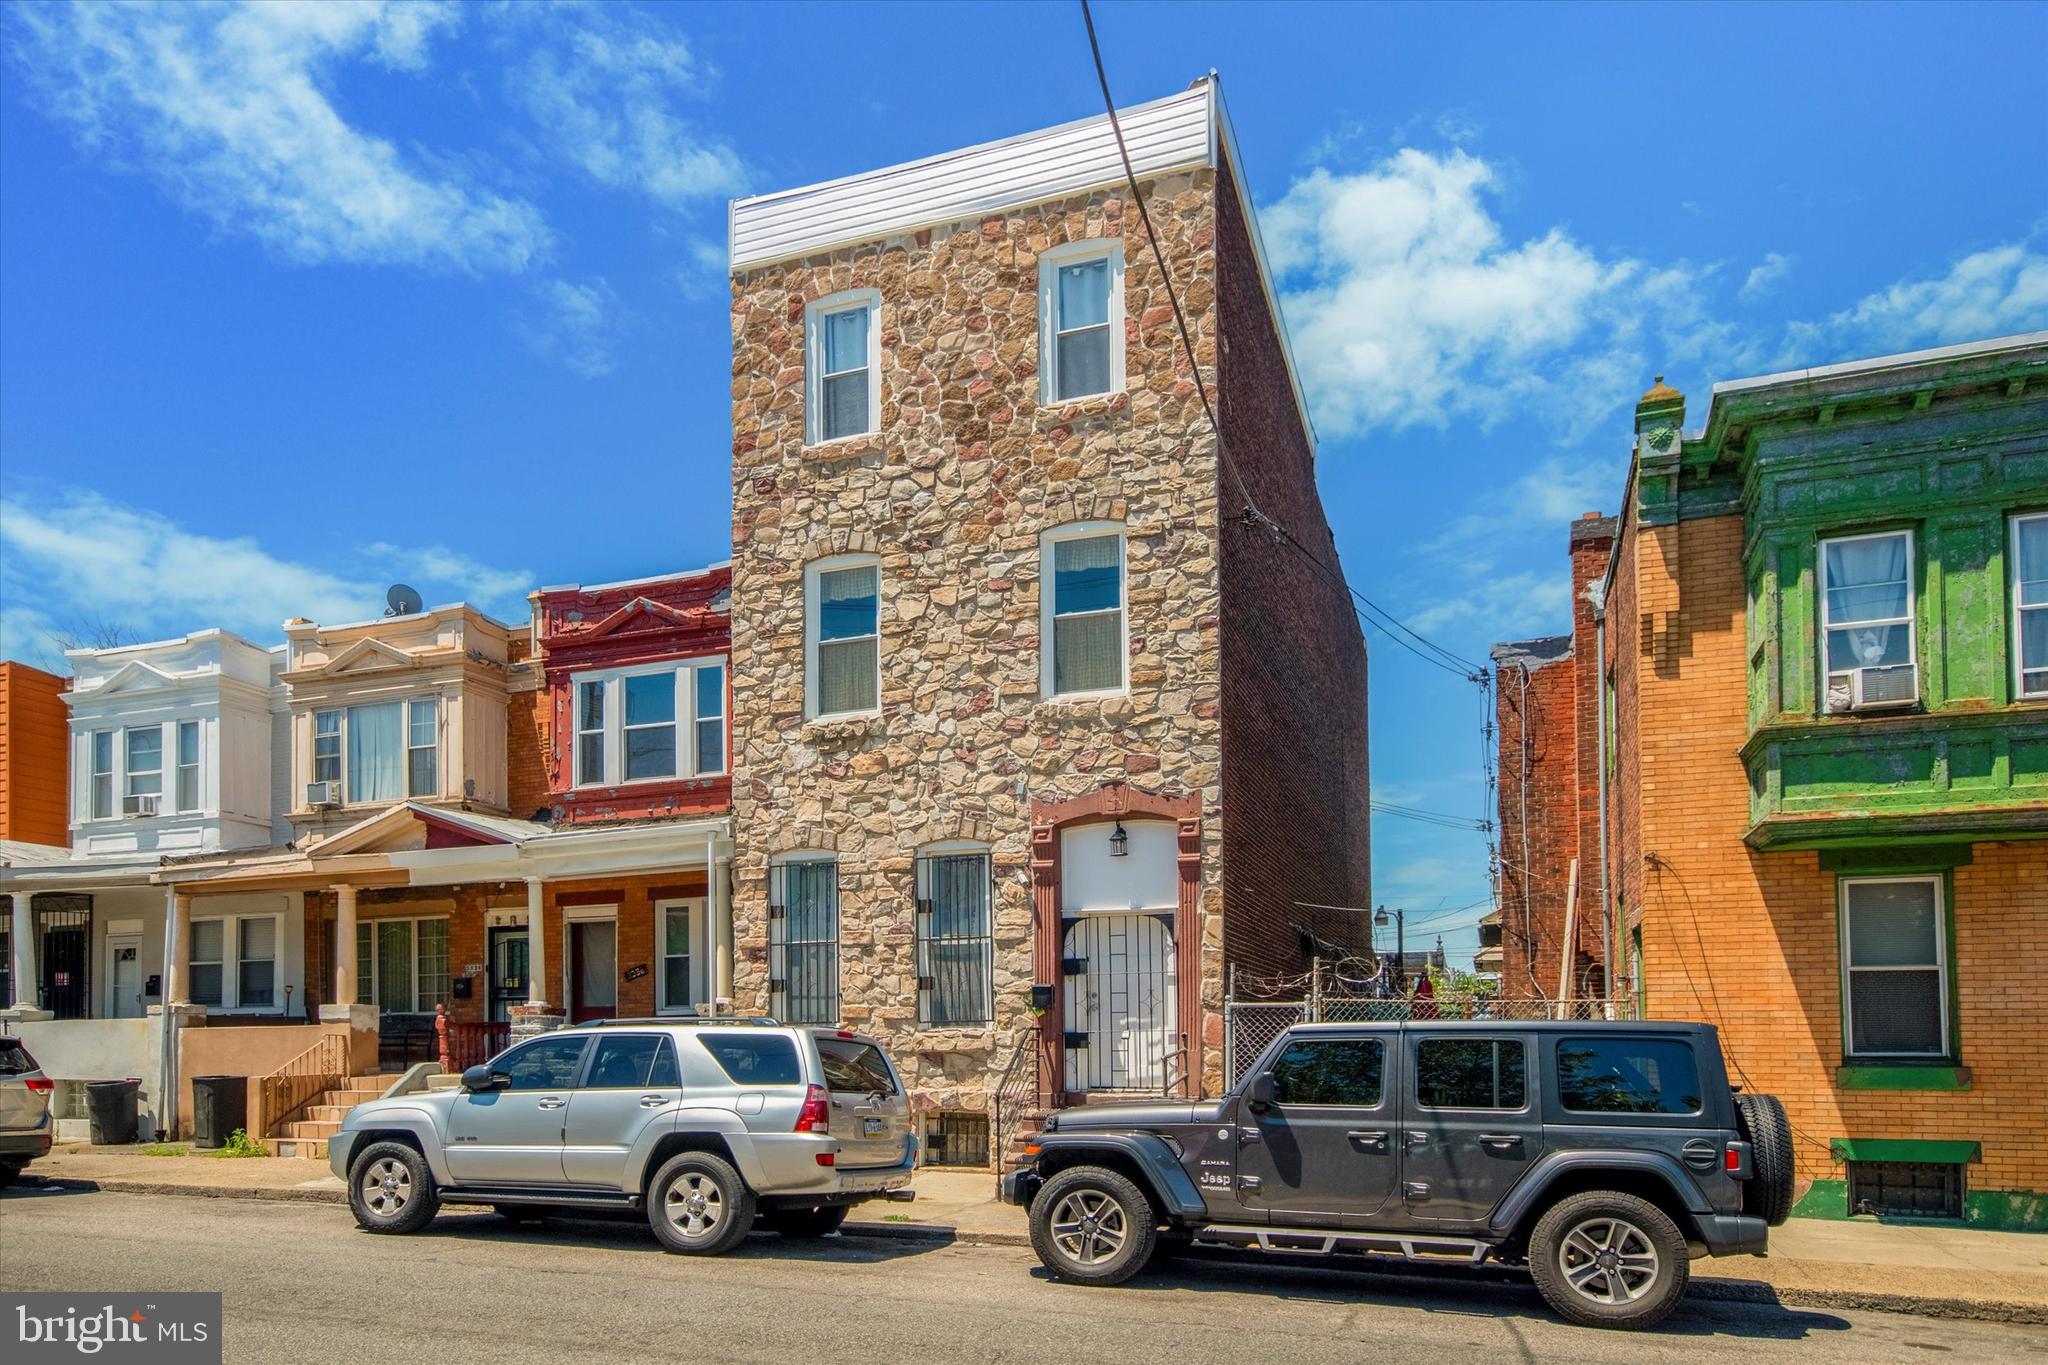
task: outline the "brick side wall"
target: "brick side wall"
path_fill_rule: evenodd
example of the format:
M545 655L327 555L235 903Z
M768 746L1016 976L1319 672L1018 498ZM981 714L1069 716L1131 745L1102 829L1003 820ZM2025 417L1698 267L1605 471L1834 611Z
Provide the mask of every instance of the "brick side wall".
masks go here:
M1570 863L1578 854L1577 657L1569 655L1538 666L1504 662L1496 670L1495 692L1498 763L1502 992L1510 997L1550 997L1556 995Z
M1572 525L1570 539L1574 652L1571 666L1574 676L1575 768L1580 777L1575 784L1575 853L1579 866L1575 930L1575 958L1567 994L1582 997L1604 997L1608 929L1604 921L1603 882L1599 863L1601 731L1604 698L1596 622L1589 593L1606 573L1613 544L1614 521L1589 512Z
M529 818L549 806L550 788L547 759L552 741L552 716L548 693L542 683L540 661L535 656L529 636L521 632L511 641L511 657L515 667L507 699L507 770L508 810L516 818Z
M1624 541L1636 577L1639 636L1632 651L1641 768L1625 776L1622 826L1640 829L1640 850L1623 850L1640 864L1647 1000L1651 1016L1705 1019L1718 1025L1737 1080L1783 1098L1792 1116L1803 1177L1841 1179L1845 1173L1825 1148L1829 1137L1959 1139L1982 1143L1983 1159L1966 1170L1971 1192L2048 1191L2048 1116L2040 1097L2039 1034L2023 1023L2048 979L2048 946L2039 930L2048 912L2048 847L2032 843L1978 843L1953 875L1954 963L1962 1062L1971 1072L1970 1090L1843 1090L1834 1074L1843 1057L1836 879L1810 850L1758 854L1741 841L1750 814L1748 781L1735 752L1747 735L1742 518L1731 516L1642 529Z
M1305 971L1298 926L1336 944L1369 946L1367 916L1311 906L1364 906L1371 895L1366 649L1360 624L1344 591L1298 551L1277 542L1270 533L1226 514L1221 520L1222 913L1224 961L1253 977ZM1314 458L1296 408L1278 336L1262 289L1252 243L1227 163L1219 176L1216 213L1221 337L1218 416L1234 463L1258 506L1337 571L1338 559L1317 489ZM1228 514L1242 510L1235 482L1223 472L1218 499Z
M67 680L17 662L0 662L0 838L57 846L69 844L68 785L68 713L62 699Z

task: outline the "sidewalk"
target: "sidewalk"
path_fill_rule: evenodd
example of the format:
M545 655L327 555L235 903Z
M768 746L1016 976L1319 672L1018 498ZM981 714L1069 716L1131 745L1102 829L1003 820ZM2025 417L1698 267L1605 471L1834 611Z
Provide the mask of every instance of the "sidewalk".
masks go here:
M1771 1232L1771 1255L1693 1262L1693 1294L1815 1307L1853 1308L2020 1323L2048 1323L2048 1236L1930 1225L1795 1219ZM28 1177L83 1185L111 1192L344 1203L343 1185L321 1163L288 1159L142 1155L142 1149L68 1146L31 1165ZM996 1201L993 1174L929 1169L917 1175L915 1203L864 1205L845 1231L865 1235L928 1237L991 1245L1028 1246L1023 1214ZM1445 1273L1389 1262L1390 1273Z

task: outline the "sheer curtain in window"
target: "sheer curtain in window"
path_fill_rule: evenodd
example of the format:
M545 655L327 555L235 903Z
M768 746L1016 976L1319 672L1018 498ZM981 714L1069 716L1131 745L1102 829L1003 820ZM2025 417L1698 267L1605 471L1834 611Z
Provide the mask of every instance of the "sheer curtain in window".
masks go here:
M1833 542L1826 546L1826 582L1829 631L1829 669L1836 670L1909 662L1910 630L1904 619L1909 613L1908 540L1904 535Z
M347 744L348 799L352 802L396 801L403 797L404 709L400 702L348 708Z
M277 920L266 918L244 918L238 923L239 945L237 970L238 988L238 1006L242 1008L266 1008L276 1005L276 948Z
M824 715L875 710L877 705L878 621L878 570L873 564L820 573L817 579L819 624L817 714Z

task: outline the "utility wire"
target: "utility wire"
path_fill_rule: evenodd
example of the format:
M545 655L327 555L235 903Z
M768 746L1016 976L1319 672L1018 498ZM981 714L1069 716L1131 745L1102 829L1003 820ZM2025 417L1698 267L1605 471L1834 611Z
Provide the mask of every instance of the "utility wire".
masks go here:
M1219 460L1234 484L1243 505L1240 517L1247 525L1263 527L1299 553L1325 577L1357 601L1353 609L1367 627L1376 627L1388 638L1430 664L1471 681L1484 681L1485 669L1426 638L1350 585L1340 572L1259 507L1230 453L1197 357L1187 319L1134 170L1115 105L1088 0L1080 0L1095 71L1132 200L1136 206L1173 313L1192 377L1217 446Z

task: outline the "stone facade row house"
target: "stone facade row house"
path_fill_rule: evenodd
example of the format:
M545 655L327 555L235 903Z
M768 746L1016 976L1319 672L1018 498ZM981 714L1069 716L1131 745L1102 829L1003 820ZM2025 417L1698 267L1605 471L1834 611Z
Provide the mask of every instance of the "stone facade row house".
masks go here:
M989 1116L1006 1081L1026 1108L1111 1092L1198 1094L1218 1087L1226 974L1300 971L1316 945L1360 943L1369 881L1365 649L1315 487L1315 445L1216 80L1121 115L1155 241L1143 227L1106 117L732 205L732 562L687 574L534 592L524 627L460 604L342 624L292 620L269 650L222 632L69 656L67 849L21 837L0 846L14 1027L67 1083L142 1075L146 1126L183 1132L193 1066L247 1075L267 1135L314 1155L339 1105L387 1073L480 1060L523 1031L594 1018L728 1010L868 1030L888 1041L943 1161L993 1160Z
M1685 398L1660 383L1642 398L1621 514L1572 524L1572 634L1498 647L1502 850L1499 932L1503 989L1594 978L1611 963L1618 994L1646 1015L1715 1022L1738 1082L1783 1097L1795 1129L1806 1213L1952 1217L1989 1227L2048 1228L2048 1112L2039 1087L2043 1049L2031 1021L2048 971L2048 333L1717 384L1699 429L1685 430Z

